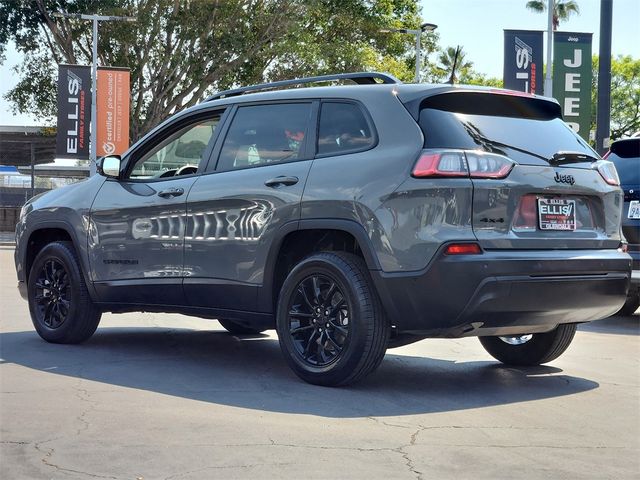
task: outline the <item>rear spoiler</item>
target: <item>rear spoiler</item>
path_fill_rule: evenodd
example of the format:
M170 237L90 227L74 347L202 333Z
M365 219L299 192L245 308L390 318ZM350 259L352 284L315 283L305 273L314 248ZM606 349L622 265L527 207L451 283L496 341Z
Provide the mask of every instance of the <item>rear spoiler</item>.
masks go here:
M460 113L544 119L562 118L561 107L555 99L512 90L484 87L443 85L441 87L403 89L399 91L397 96L414 119L418 121L421 108L432 108Z

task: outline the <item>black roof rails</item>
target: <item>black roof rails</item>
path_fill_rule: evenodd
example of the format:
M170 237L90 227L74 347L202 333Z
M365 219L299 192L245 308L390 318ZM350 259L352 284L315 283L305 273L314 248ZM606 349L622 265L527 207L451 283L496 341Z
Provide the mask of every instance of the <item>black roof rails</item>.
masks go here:
M335 74L287 80L279 81L268 83L260 84L219 92L207 98L205 101L210 101L218 99L241 95L245 93L271 89L288 86L314 83L337 80L351 80L358 84L377 84L376 80L381 80L381 84L402 84L400 80L389 74L376 72L357 72L353 73Z

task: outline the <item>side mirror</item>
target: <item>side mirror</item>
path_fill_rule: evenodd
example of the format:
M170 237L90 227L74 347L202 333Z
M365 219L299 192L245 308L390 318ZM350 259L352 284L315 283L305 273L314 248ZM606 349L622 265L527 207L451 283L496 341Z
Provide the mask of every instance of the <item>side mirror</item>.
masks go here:
M117 155L113 155L100 158L97 162L97 172L102 175L108 178L119 178L120 174L121 162L121 157Z

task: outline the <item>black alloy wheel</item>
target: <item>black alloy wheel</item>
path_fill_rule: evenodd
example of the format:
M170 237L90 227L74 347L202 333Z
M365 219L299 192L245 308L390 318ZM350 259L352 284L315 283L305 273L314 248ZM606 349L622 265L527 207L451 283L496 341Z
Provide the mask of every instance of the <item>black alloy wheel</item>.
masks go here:
M32 264L27 282L27 289L30 313L33 324L37 332L44 340L54 343L74 344L83 342L90 338L97 328L101 317L101 311L92 301L80 267L80 261L72 243L68 241L57 241L46 245L38 252Z
M55 259L48 259L41 268L35 283L35 294L36 310L37 319L46 326L51 329L56 329L63 325L69 315L71 298L69 275L64 266L61 262Z
M289 325L289 331L297 354L307 363L316 367L324 367L336 361L345 347L349 337L350 307L347 299L335 280L321 274L314 274L299 282L291 299L288 311Z
M277 310L276 325L280 346L287 363L298 376L309 383L326 386L342 386L355 383L374 371L383 359L389 339L390 327L381 305L365 262L361 257L345 252L333 251L315 253L302 260L291 269L280 290Z

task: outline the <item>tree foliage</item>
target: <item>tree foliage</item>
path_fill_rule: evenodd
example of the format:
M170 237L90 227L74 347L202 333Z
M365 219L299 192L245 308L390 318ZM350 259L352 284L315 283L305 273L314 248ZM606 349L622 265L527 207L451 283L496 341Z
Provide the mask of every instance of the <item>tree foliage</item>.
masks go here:
M610 137L612 141L620 138L632 136L635 132L640 132L640 60L632 57L619 55L611 60L611 106L610 110L611 122ZM599 56L593 56L592 69L593 76L592 85L592 130L595 130L597 106L597 93Z
M578 3L574 0L555 0L553 10L553 31L557 30L561 21L566 21L574 14L579 15L580 11ZM531 0L527 2L526 7L531 10L538 13L544 13L547 9L548 0Z
M91 22L51 16L55 12L135 16L136 23L100 22L98 51L99 65L126 67L131 69L131 136L134 140L171 114L195 104L211 93L236 86L293 77L329 73L379 69L389 71L404 80L411 79L416 60L412 52L413 36L379 32L383 28L416 28L420 22L417 2L410 0L182 0L16 0L0 3L0 57L8 42L13 42L24 57L22 63L16 67L19 82L6 96L18 112L51 118L55 113L57 63L91 64ZM434 48L437 35L429 34L424 36L428 48Z

